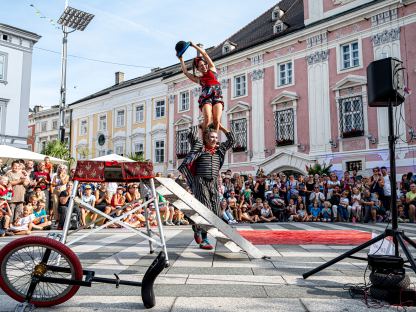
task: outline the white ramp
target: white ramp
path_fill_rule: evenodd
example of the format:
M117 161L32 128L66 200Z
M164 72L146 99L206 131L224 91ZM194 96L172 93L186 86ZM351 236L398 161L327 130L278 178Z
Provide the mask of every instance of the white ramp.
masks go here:
M156 188L156 191L167 198L173 205L179 209L196 224L205 229L208 233L214 237L232 252L237 252L244 251L253 258L264 258L264 254L248 241L241 236L237 231L227 224L209 209L200 202L192 195L185 190L173 180L169 178L161 178L157 177L156 179L161 185Z

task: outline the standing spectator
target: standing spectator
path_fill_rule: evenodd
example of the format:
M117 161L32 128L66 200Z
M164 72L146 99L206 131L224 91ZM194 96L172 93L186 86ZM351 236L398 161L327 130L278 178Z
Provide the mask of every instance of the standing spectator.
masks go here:
M298 177L298 186L297 184L298 195L302 197L304 203L306 203L307 190L306 185L304 178L304 176L300 174Z
M298 186L298 182L299 181L295 180L294 175L290 175L289 178L289 179L286 184L287 190L287 200L288 202L290 198L295 198L299 195Z
M348 195L348 191L343 191L341 195L337 211L341 222L348 222L349 220L350 215L351 211L351 207L349 201Z
M52 174L53 172L53 165L50 161L50 159L47 155L44 159L45 167L45 169L51 177Z
M259 198L263 201L265 200L266 185L265 178L266 177L260 176L262 177L257 177L254 189L254 196L256 199Z
M69 181L66 186L66 190L61 192L59 196L59 206L58 208L60 217L58 226L58 230L62 230L63 226L65 222L66 214L68 208L70 197L72 193L73 189L73 182ZM79 214L79 210L78 206L74 204L74 210L73 210L78 216Z
M414 223L415 221L416 200L416 183L411 183L410 186L410 191L406 193L406 203L408 207L408 213L410 221L410 222Z
M339 186L340 188L340 181L339 181L335 172L333 172L330 174L330 178L328 182L327 180L326 187L328 191L327 192L327 200L330 200L334 190L335 186Z
M358 188L357 187L353 187L352 189L352 193L351 197L352 203L351 209L352 215L352 222L354 223L361 220L362 211L361 206L361 193L360 193Z
M361 201L361 204L364 209L365 216L364 217L364 222L367 223L371 220L373 224L374 223L376 222L377 214L377 207L376 207L371 195L370 190L366 189L363 194Z
M12 214L9 206L7 202L4 198L0 197L0 237L4 237L6 235L10 225L11 216Z
M335 187L333 190L332 195L329 201L331 203L332 207L333 222L334 221L339 221L340 215L339 217L338 211L338 207L340 204L341 195L340 192L340 188L339 186L335 186Z
M50 207L49 208L50 192L49 194L50 177L49 173L46 168L45 163L43 161L39 163L37 167L37 171L35 171L34 176L36 183L37 186L40 186L45 195L46 209L48 212Z
M58 223L60 218L59 215L58 209L59 203L59 196L61 192L66 190L66 184L67 184L69 180L69 176L67 173L67 167L64 165L59 165L57 169L57 173L54 176L51 183L52 206L50 217L51 222L54 218L57 223Z
M380 173L380 169L379 167L375 167L374 169L373 167L373 174L370 178L371 182L373 183L377 182L380 177L381 177Z
M13 195L9 203L11 208L12 216L12 223L22 214L23 210L23 206L25 198L25 194L26 190L25 188L29 183L29 179L22 172L20 163L17 161L13 161L11 170L6 174L13 189Z

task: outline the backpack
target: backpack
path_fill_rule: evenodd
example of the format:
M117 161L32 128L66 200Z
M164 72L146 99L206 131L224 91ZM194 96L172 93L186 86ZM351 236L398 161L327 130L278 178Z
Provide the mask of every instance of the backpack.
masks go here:
M69 230L75 230L79 228L80 226L79 218L78 213L74 212L71 215L69 227Z

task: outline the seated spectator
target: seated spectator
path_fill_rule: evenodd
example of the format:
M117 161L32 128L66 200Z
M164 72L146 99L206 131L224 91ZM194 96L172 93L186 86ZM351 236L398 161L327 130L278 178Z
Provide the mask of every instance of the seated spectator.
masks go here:
M227 203L229 208L233 213L235 219L239 220L241 219L240 214L241 216L241 211L238 204L237 205L238 198L237 200L236 194L234 190L232 190L231 192L230 190L229 196L227 200Z
M95 208L106 214L110 214L110 213L112 209L111 202L111 197L110 199L109 194L107 191L106 186L103 182L97 189L95 193L95 197L96 199L95 204ZM96 213L95 216L91 221L95 221L97 217Z
M125 202L125 196L123 195L124 191L124 187L120 185L119 185L116 192L112 197L111 202L112 210L116 210L117 211L115 215L120 216L122 212L120 208L124 206Z
M337 211L341 222L348 222L351 211L351 207L349 204L348 192L346 191L344 191L341 195L340 200Z
M361 195L358 188L357 187L353 187L352 189L352 193L351 197L352 203L351 209L352 217L352 222L354 223L361 220L362 213L361 202Z
M85 185L85 189L84 193L81 197L82 202L89 205L90 206L94 207L95 206L95 202L96 200L95 195L92 194L92 187L90 184L86 184L88 185ZM93 213L88 210L81 204L80 203L81 219L81 225L85 227L87 224L86 219L87 215L91 214L91 221L92 221L89 226L90 228L94 228L95 224L92 222L96 219L97 215Z
M32 227L32 223L35 218L34 214L32 213L32 209L30 206L26 205L23 209L23 215L17 218L9 228L10 232L14 234L15 235L27 235L31 233Z
M336 185L333 190L332 193L331 197L329 200L332 206L332 209L333 221L339 221L340 215L339 217L338 211L338 207L340 203L341 195L340 191L340 187Z
M260 215L260 220L266 222L270 222L276 220L276 217L274 216L270 206L267 201L264 201L263 203L263 207L261 208Z
M404 205L403 205L399 203L397 206L398 212L398 222L401 223L405 223L409 222L408 216L407 216L405 212Z
M323 206L322 205L325 200L325 197L323 193L320 190L320 189L319 185L315 185L314 188L313 192L311 192L309 199L310 203L313 203L315 199L316 200L317 200L319 204L319 206Z
M141 212L139 211L126 216L128 217L123 221L127 223L131 226L134 227L139 228L145 225L145 218Z
M134 183L132 183L127 186L127 191L125 195L126 199L126 203L138 202L139 201L141 197L140 195L139 188L138 184Z
M311 220L311 216L308 213L306 209L304 204L303 203L299 203L297 207L297 214L295 218L294 216L294 221L303 222L307 222Z
M173 221L175 225L189 225L189 221L185 219L185 215L184 214L181 210L175 207L174 210Z
M329 201L325 201L321 212L322 220L322 221L327 222L331 222L332 218L332 206L330 202Z
M297 206L295 203L294 199L293 198L289 200L289 203L286 209L287 219L289 221L296 221L297 213ZM281 220L280 218L279 216L279 220Z
M316 200L314 200L314 201L311 208L310 207L311 220L315 222L321 220L321 207L319 206L319 202Z
M59 196L59 204L58 208L60 217L58 225L58 230L62 230L62 229L64 225L68 207L71 194L73 190L73 182L69 181L66 186L66 190L61 192ZM79 216L79 210L78 206L74 203L74 207L73 212L74 213L78 216Z
M160 206L159 210L161 214L162 220L166 220L162 223L165 225L170 226L176 225L173 222L174 208L172 205L171 206L167 200L162 206Z
M285 206L285 202L284 200L280 198L278 187L276 184L273 188L271 193L269 194L267 199L270 206L272 210L274 216L280 221L284 221L286 220L286 216L285 211L286 210Z
M147 210L147 221L149 226L157 226L157 217L155 207L153 202L151 203L149 203Z
M241 216L241 220L243 221L247 221L251 223L255 223L259 221L259 215L257 214L251 215L250 216L248 207L246 203L244 203L241 207L241 212L242 210Z
M415 221L416 201L416 183L411 183L409 187L410 191L409 190L406 194L406 204L408 208L408 214L410 221L410 222L414 223Z
M47 230L51 229L51 226L52 222L48 220L48 216L46 210L45 211L46 204L43 200L39 200L36 206L34 206L33 215L34 213L35 218L32 222L32 228L35 230Z
M11 214L11 210L6 200L5 199L0 197L0 237L4 237L8 232L9 226L10 226Z
M255 215L260 216L260 212L263 207L262 199L260 198L256 198L256 200L254 204L253 204L248 212L250 216L254 216Z
M220 203L220 215L222 216L223 220L229 224L234 224L239 223L234 219L233 215L233 211L230 208L228 204L226 199L222 199Z

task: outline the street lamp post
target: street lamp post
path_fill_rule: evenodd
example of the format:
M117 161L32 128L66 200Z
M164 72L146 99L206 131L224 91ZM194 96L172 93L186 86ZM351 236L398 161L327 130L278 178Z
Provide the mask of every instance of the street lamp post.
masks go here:
M65 120L66 98L66 83L67 61L67 42L68 34L73 32L77 30L83 31L87 26L95 15L90 14L80 10L75 9L71 7L67 6L58 21L58 24L62 25L63 36L62 45L61 79L60 97L59 112L60 126L59 131L59 140L64 143L65 133ZM67 31L68 27L73 29L71 31Z

